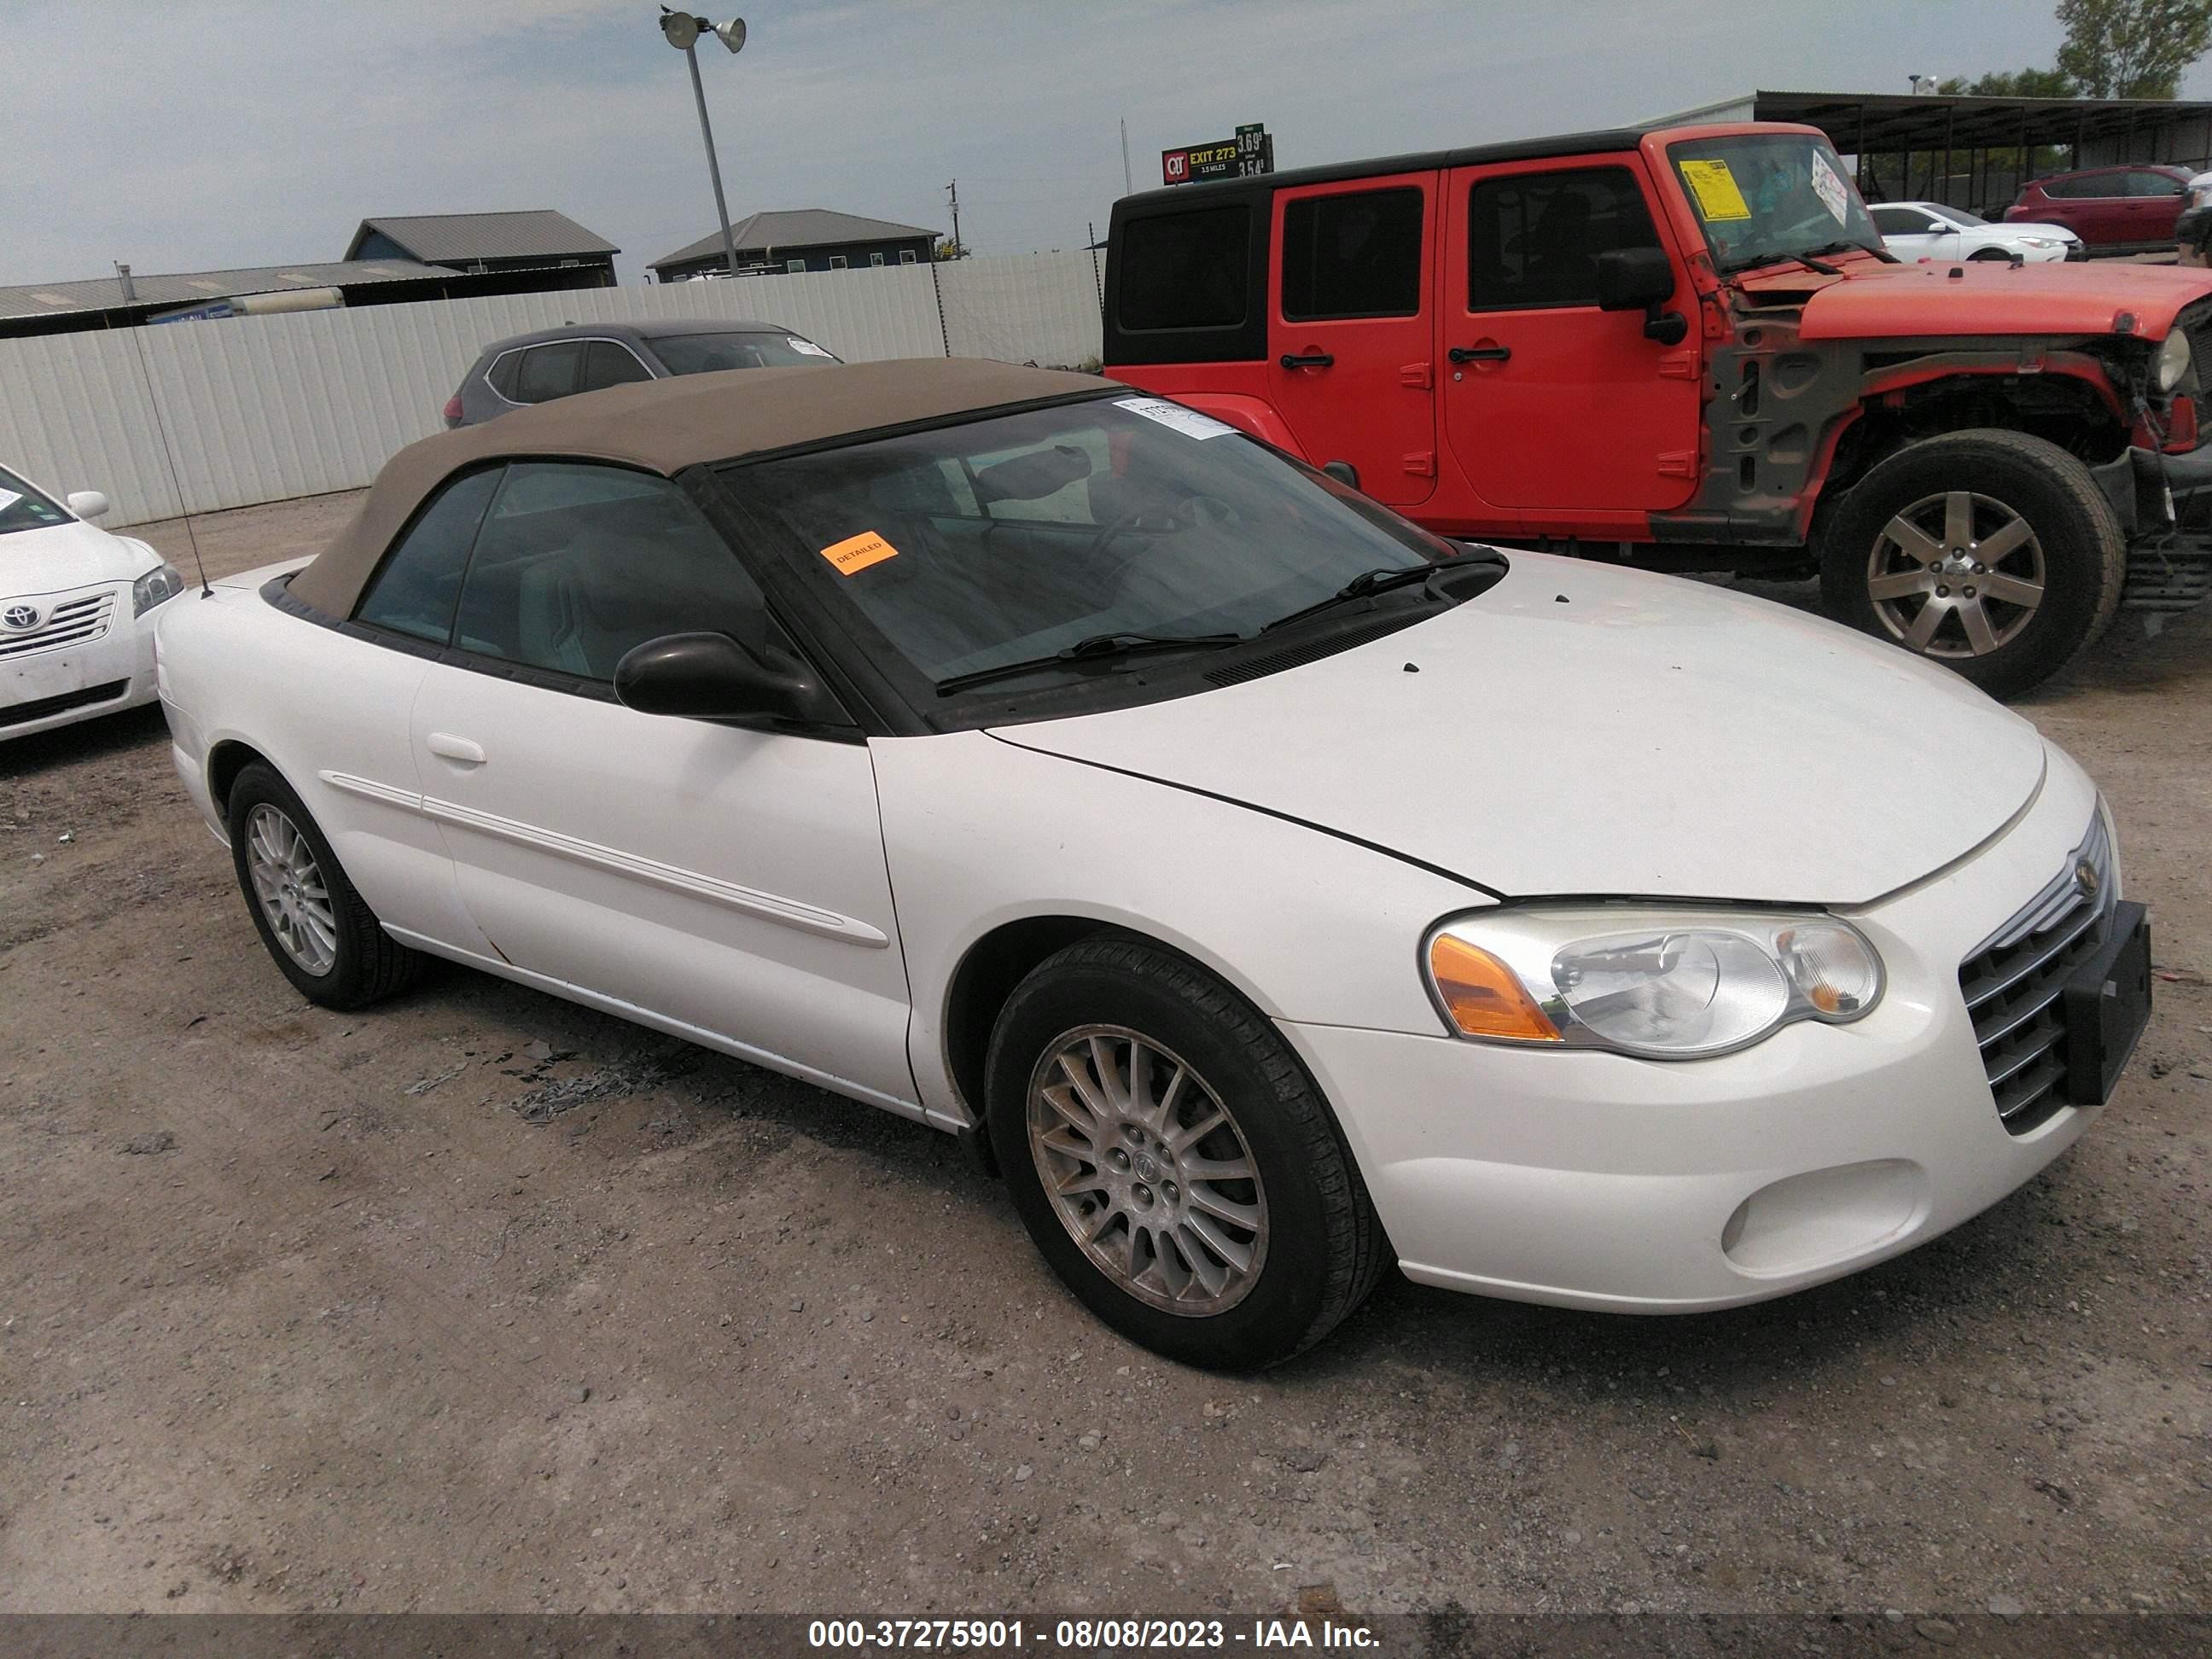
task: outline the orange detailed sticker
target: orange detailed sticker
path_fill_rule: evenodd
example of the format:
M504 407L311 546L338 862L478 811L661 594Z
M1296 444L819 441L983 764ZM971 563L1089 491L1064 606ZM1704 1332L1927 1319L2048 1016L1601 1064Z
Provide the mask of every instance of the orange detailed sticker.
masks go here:
M821 555L842 574L848 576L884 560L896 556L898 551L876 532L870 531L851 537L820 549Z

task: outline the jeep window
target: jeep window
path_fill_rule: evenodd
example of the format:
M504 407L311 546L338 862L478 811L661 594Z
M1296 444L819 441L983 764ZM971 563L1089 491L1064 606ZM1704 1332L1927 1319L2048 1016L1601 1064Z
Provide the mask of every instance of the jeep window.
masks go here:
M1717 269L1726 271L1854 248L1881 252L1880 233L1832 149L1825 140L1808 134L1765 133L1680 141L1668 147L1680 185L1705 232Z
M1281 310L1284 319L1293 321L1417 315L1420 308L1423 191L1407 186L1299 198L1285 205L1282 236Z
M1611 250L1661 246L1633 173L1624 167L1607 167L1511 174L1480 180L1471 187L1468 208L1468 311L1596 305L1596 257Z
M1246 319L1250 211L1249 205L1240 204L1200 210L1164 214L1133 220L1127 226L1120 254L1119 323L1122 330L1134 331L1237 327Z

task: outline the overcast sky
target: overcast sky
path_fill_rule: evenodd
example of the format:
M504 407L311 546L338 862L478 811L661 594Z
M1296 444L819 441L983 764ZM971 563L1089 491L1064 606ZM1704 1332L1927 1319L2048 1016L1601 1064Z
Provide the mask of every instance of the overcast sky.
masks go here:
M1158 182L1158 151L1264 121L1282 167L1628 122L1759 88L1904 92L1913 70L1944 76L2050 63L2059 39L2048 0L1422 0L1410 4L1299 3L1299 0L1031 0L1028 3L752 0L744 54L699 47L732 213L817 205L947 231L946 181L959 180L963 235L979 254L1080 246L1122 190L1121 118L1138 188ZM643 264L715 228L685 69L659 35L653 0L172 0L157 4L0 0L9 73L0 108L0 284L106 276L118 258L149 273L337 259L363 216L554 206L621 246L623 280L639 281ZM2200 65L2184 94L2205 96L2212 80Z

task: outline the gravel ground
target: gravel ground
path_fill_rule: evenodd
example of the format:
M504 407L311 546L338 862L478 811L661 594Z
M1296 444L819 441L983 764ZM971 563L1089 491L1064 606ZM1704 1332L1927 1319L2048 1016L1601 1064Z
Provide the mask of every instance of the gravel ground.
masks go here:
M2134 620L2024 711L2089 765L2117 809L2130 891L2154 907L2160 1010L2111 1111L2069 1156L1996 1210L1898 1262L1776 1304L1700 1318L1637 1322L1472 1300L1392 1281L1322 1350L1260 1379L1224 1380L1164 1364L1094 1325L1047 1277L998 1191L931 1131L553 1000L457 969L368 1014L332 1015L302 1002L264 958L219 849L185 805L152 711L0 746L0 1609L741 1609L978 1613L1272 1610L1338 1597L1349 1610L1905 1609L1915 1613L2212 1607L2206 1109L2212 1069L2212 890L2202 837L2212 817L2212 615L2145 637ZM206 518L197 528L211 572L313 550L352 504L330 496ZM175 526L137 532L186 560Z

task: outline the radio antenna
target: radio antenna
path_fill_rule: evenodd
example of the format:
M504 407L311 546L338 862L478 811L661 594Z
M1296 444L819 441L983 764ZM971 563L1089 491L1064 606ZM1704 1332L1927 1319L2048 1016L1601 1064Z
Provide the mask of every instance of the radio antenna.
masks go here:
M212 597L188 503L185 497L158 397L154 387L143 343L144 324L130 330L173 490L176 497L201 585L201 598Z

